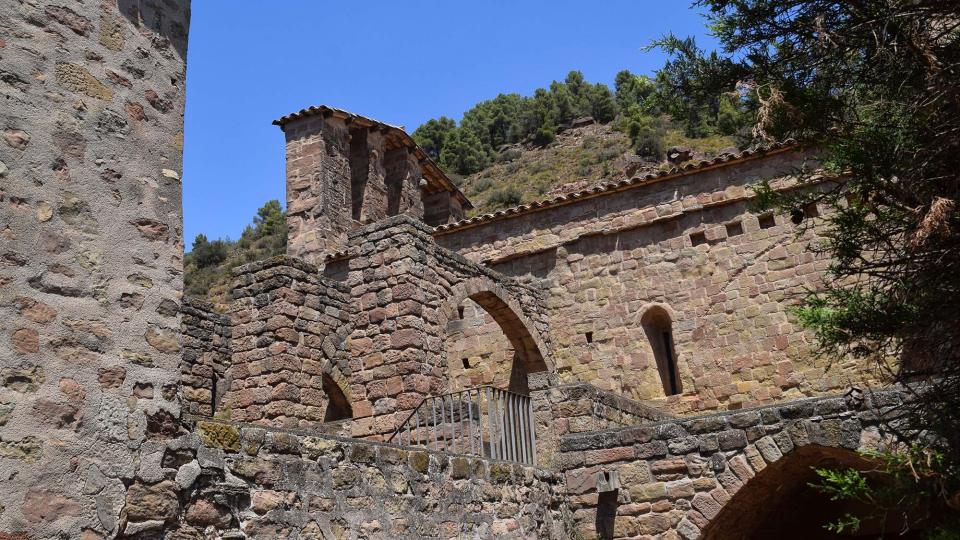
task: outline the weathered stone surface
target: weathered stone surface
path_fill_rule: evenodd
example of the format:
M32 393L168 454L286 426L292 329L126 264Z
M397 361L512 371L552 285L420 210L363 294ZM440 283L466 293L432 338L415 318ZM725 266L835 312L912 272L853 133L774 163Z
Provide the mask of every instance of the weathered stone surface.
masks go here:
M177 495L177 483L166 481L151 485L135 482L127 491L125 510L127 518L130 522L145 522L158 521L162 522L175 518L179 510L179 501Z
M34 523L54 521L63 517L76 517L81 513L82 507L78 502L55 491L34 488L27 491L21 509L22 515L29 521Z
M118 536L127 494L122 480L133 481L146 439L160 435L148 429L161 408L179 423L179 399L148 399L148 393L176 383L180 362L178 351L159 352L146 342L143 334L150 325L179 328L179 315L169 316L154 312L160 298L178 298L182 290L182 238L181 184L162 176L161 169L180 169L182 151L171 143L182 130L186 41L189 16L189 0L158 2L14 2L1 5L0 84L6 103L0 114L0 198L3 202L0 259L0 417L0 464L4 469L0 535L24 533L28 538L101 538ZM133 124L123 104L153 88L171 105L168 113ZM91 463L101 466L105 480L85 492ZM153 355L150 369L129 361L123 351ZM145 237L131 222L143 218L155 220ZM137 285L128 282L126 276L141 275ZM165 227L167 233L146 237Z

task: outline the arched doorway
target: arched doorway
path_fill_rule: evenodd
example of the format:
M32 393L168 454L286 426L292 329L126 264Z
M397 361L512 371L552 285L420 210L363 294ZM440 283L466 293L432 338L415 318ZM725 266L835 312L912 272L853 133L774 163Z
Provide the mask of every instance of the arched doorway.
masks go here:
M829 496L810 486L820 481L813 469L820 468L854 468L868 471L872 466L871 462L853 450L810 445L793 450L774 463L769 465L744 484L702 532L702 538L706 540L730 540L764 538L774 538L778 540L807 540L853 538L861 539L896 538L910 539L922 537L915 532L900 535L902 523L897 523L894 516L885 523L868 519L869 509L861 505L830 500ZM848 514L865 519L859 531L840 534L827 530L825 526Z
M506 301L493 291L487 290L467 295L457 302L452 312L448 314L445 343L449 374L449 391L456 391L468 388L488 385L509 390L521 394L529 394L527 376L531 373L548 370L548 366L536 339L528 327L528 323Z

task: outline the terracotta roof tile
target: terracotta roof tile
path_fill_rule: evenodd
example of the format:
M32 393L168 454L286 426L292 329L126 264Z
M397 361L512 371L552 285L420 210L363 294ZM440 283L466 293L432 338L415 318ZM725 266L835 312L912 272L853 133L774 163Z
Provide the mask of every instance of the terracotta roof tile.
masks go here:
M711 159L689 162L666 171L660 171L622 180L602 183L593 187L505 209L442 225L436 227L435 232L442 233L454 231L458 229L496 220L503 217L521 214L540 209L544 209L564 204L584 198L642 185L651 181L684 174L725 164L761 156L773 152L785 150L797 146L797 142L792 139L744 149L735 154L722 154Z

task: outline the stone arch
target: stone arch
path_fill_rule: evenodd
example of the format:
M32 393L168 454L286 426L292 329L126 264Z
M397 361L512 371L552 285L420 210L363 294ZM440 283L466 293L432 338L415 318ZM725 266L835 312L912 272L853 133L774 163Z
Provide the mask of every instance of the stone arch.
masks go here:
M726 492L735 491L702 530L701 536L704 540L770 538L784 540L852 538L876 538L885 531L902 530L903 523L890 520L885 522L865 520L859 533L846 535L830 532L823 527L847 514L865 517L869 509L859 504L831 501L828 496L816 491L810 484L818 480L813 468L853 468L865 471L873 467L874 463L854 450L847 448L809 444L783 454L736 488L727 487ZM915 538L907 535L902 538Z
M324 417L324 422L330 422L342 420L351 419L353 415L352 407L342 386L336 382L330 374L326 373L322 377L322 387L328 399Z
M548 355L548 348L536 325L527 317L521 305L507 289L493 280L485 277L474 277L463 281L451 289L449 299L441 310L441 327L446 329L449 322L459 318L458 307L466 300L471 300L493 318L513 348L514 354L511 375L510 389L523 393L527 391L526 376L530 373L545 371L553 371L554 367ZM447 345L444 341L445 354Z
M322 388L328 399L324 421L335 421L352 417L352 410L349 378L342 372L338 363L325 358L321 365L320 374ZM330 406L335 406L335 418L331 417Z
M668 305L660 303L652 303L644 307L639 314L639 321L651 350L664 392L666 396L681 394L683 391L680 372L680 365L673 336L673 326L676 320L676 314Z

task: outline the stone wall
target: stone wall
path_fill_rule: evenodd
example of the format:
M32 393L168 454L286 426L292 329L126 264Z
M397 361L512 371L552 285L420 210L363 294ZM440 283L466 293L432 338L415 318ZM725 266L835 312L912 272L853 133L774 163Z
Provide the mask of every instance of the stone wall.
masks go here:
M558 384L556 373L542 372L529 375L530 394L534 413L537 442L537 454L539 465L546 468L557 467L560 439L568 435L625 426L639 425L670 418L671 416L649 406L597 388L587 383Z
M229 316L217 312L212 304L196 298L185 297L181 305L181 329L182 359L180 369L181 394L183 411L192 414L210 416L215 412L228 387L227 370L230 365L232 352L231 341L232 328Z
M351 184L352 180L349 133L343 120L328 120L321 116L311 116L285 128L286 146L286 188L288 239L287 254L314 262L325 251L333 252L342 248L353 222ZM375 179L365 179L369 190L375 190Z
M446 332L448 322L458 317L456 307L468 297L482 306L500 325L516 351L521 353L525 373L547 370L546 360L551 352L540 289L512 280L437 246L430 235L432 228L401 214L349 233L347 282L358 311L353 320L349 343L355 435L364 437L390 433L401 419L427 395L439 395L449 390L449 374L446 368L447 352Z
M181 156L189 1L183 0L55 2L4 2L0 9L0 214L0 476L4 480L0 505L0 536L7 538L99 538L117 531L125 483L133 480L139 456L177 432L180 318L178 314L182 282Z
M345 341L350 332L353 307L344 285L321 275L316 267L295 258L280 256L234 268L235 285L230 309L232 352L228 374L229 388L223 403L223 414L238 421L263 423L276 426L299 427L350 417L350 372Z
M516 352L497 321L478 304L470 299L465 299L457 308L457 317L447 323L445 341L447 352L446 362L450 391L457 391L480 386L492 386L505 389L510 387Z
M286 142L286 169L288 241L288 254L321 265L324 255L338 252L346 247L348 232L358 227L395 215L405 214L435 225L462 218L464 205L469 205L468 201L405 132L396 127L338 109L322 106L307 108L273 122L283 129Z
M798 237L796 226L783 216L759 215L751 209L751 185L762 179L771 179L774 187L791 188L793 168L811 163L809 154L794 150L780 150L698 170L680 171L611 193L568 197L565 204L436 229L437 243L505 274L543 283L548 292L547 311L555 347L554 362L563 382L584 381L635 399L658 400L660 406L680 413L742 407L828 393L861 380L862 366L849 360L831 364L812 353L812 336L800 330L787 311L806 288L815 287L828 261L816 259L808 247L817 229ZM656 313L672 337L680 394L666 398L666 376L657 356L663 331L646 324L645 318ZM816 220L810 207L807 220Z
M845 396L799 400L782 405L568 435L560 439L557 467L565 472L568 495L579 533L585 537L632 538L638 535L692 539L703 538L731 538L731 528L718 536L711 532L724 524L714 521L728 504L735 504L737 515L731 515L738 537L754 538L747 522L757 514L791 508L790 500L776 502L788 505L782 508L773 503L779 491L787 492L788 485L769 484L762 471L794 456L825 449L843 449L853 465L856 458L853 451L875 448L887 437L879 429L879 417L902 400L900 393L889 391L870 395L864 400L856 391ZM616 473L620 488L603 501L597 487L597 472ZM757 476L759 488L752 509L740 506L736 496ZM802 516L800 507L792 507L794 515ZM803 472L810 473L810 463Z
M137 479L128 491L123 532L163 531L175 538L227 537L270 538L439 538L569 538L570 516L563 501L563 478L558 474L504 462L319 435L200 420L195 432L168 443L161 460L151 466L157 471L152 478Z

